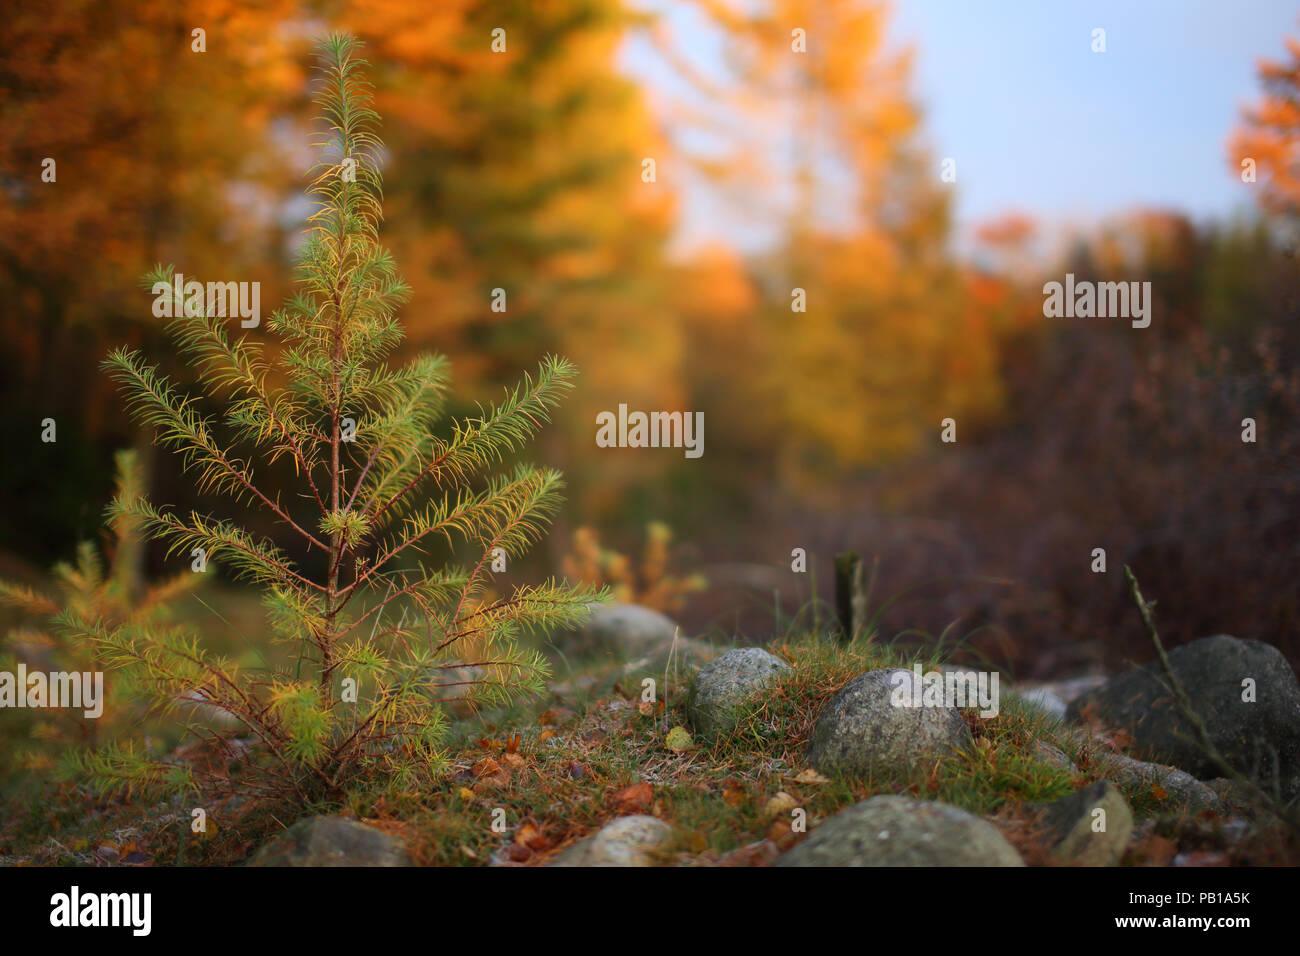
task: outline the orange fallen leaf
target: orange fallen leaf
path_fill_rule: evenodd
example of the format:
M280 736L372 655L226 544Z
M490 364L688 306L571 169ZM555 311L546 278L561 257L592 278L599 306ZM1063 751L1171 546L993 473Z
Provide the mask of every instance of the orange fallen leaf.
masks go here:
M514 752L508 752L502 755L502 763L511 770L519 770L526 766L526 761L524 757Z
M784 820L776 820L768 829L767 838L781 848L786 849L795 842L795 837L790 823Z
M543 851L551 847L551 842L534 822L528 821L521 825L515 837L515 842L526 846L535 851Z
M482 783L489 786L504 786L510 782L510 771L501 765L494 759L490 757L485 757L474 765L472 771L475 777Z
M643 782L625 788L614 795L614 802L624 813L644 813L653 805L653 791L651 785Z
M744 803L747 795L745 790L738 784L729 780L724 786L722 795L724 802L729 807L735 808Z

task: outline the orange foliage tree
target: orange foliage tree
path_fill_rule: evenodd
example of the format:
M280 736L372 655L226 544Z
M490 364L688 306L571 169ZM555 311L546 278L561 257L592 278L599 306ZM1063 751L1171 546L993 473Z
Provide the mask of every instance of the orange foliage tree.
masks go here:
M1264 89L1262 98L1255 106L1245 111L1243 127L1230 139L1229 152L1232 167L1244 173L1246 161L1253 161L1257 178L1263 188L1265 207L1292 216L1300 213L1300 40L1287 37L1286 44L1289 57L1286 61L1262 60L1259 65L1259 76Z

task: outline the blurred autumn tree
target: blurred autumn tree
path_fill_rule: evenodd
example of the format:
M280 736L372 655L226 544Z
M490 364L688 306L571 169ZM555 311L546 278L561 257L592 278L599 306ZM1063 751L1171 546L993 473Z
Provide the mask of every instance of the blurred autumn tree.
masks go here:
M728 354L716 355L713 372L748 393L751 419L761 408L774 474L782 481L824 488L834 475L900 457L937 435L940 419L951 416L967 421L992 415L999 405L994 328L947 249L950 224L947 185L918 141L919 115L909 96L910 56L890 51L885 36L887 5L863 0L784 0L758 5L699 0L700 13L721 35L729 76L709 83L708 99L734 117L714 124L721 130L739 129L735 153L774 157L767 168L754 169L754 163L714 163L728 175L751 177L745 192L766 198L780 238L772 252L752 258L749 268L758 298L757 349L729 353L738 362L758 361L758 370L731 365ZM771 137L763 146L744 138Z
M270 0L251 8L219 0L150 3L108 0L14 7L0 23L0 239L0 331L6 344L0 370L6 414L0 422L0 441L8 451L2 490L7 500L22 500L25 507L0 513L0 540L24 543L27 559L42 563L63 550L68 538L91 536L100 523L97 504L110 481L111 449L129 437L104 420L111 388L93 369L110 342L142 342L154 334L149 299L123 278L162 258L184 263L191 272L254 280L276 238L276 208L265 188L276 176L276 150L267 148L267 121L283 98L302 86L278 27L293 5ZM57 421L57 443L40 443L41 419ZM196 27L205 30L205 52L194 51Z
M1254 159L1257 179L1264 189L1263 205L1272 211L1294 216L1300 214L1300 39L1285 38L1289 59L1284 62L1261 59L1258 72L1264 91L1259 103L1245 112L1243 126L1230 141L1229 154L1232 167L1240 173L1244 161Z
M654 462L626 457L596 484L591 456L594 414L625 400L634 407L681 408L677 325L664 304L669 272L661 251L672 224L672 189L640 179L643 156L670 162L634 84L615 69L617 45L636 21L617 0L445 2L268 2L247 10L218 0L94 5L72 1L50 10L21 12L0 25L0 108L9 133L0 147L0 289L14 306L4 314L10 396L21 412L4 420L7 447L35 447L42 417L59 421L59 442L22 457L3 490L38 502L28 514L5 516L0 541L47 540L50 551L99 523L85 479L108 482L107 449L132 438L102 418L107 386L92 369L110 341L160 348L147 298L119 278L167 260L189 274L264 281L262 303L272 303L282 291L271 282L303 210L293 174L293 126L306 116L306 37L327 23L363 35L376 65L376 98L391 145L387 208L394 252L408 264L419 310L410 316L410 351L434 346L448 353L471 399L486 398L517 364L562 349L584 369L581 395L546 451L549 460L570 466L576 499L588 484L610 510L628 484L653 478ZM57 182L40 182L44 157L57 161ZM194 28L205 28L205 53L192 50Z
M616 52L625 32L638 23L619 0L445 2L430 10L425 4L347 0L329 7L332 21L364 37L376 68L377 107L383 115L394 161L386 171L389 238L396 256L406 263L414 294L406 319L411 349L436 347L451 356L454 372L476 399L489 395L506 373L550 350L570 356L582 371L581 385L546 444L547 460L564 466L576 507L596 515L620 505L629 485L649 481L669 459L616 453L593 455L595 414L625 401L632 408L683 408L679 327L666 305L668 267L663 250L673 223L673 188L662 182L642 182L642 159L656 158L660 180L670 160L636 85L617 71Z

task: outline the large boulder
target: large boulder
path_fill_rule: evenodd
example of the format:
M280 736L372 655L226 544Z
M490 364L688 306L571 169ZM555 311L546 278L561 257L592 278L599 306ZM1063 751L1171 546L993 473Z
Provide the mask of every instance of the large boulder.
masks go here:
M1218 634L1169 651L1170 665L1206 727L1213 743L1234 767L1272 787L1274 780L1273 765L1276 758L1280 788L1287 798L1300 794L1300 686L1290 665L1278 649L1262 642ZM1106 723L1125 729L1135 738L1134 752L1141 757L1183 769L1201 779L1210 779L1223 773L1196 742L1187 721L1178 713L1158 660L1116 676L1070 704L1068 715L1073 720L1092 713ZM1254 681L1254 701L1244 700L1246 680Z
M300 820L261 847L249 862L248 866L327 867L386 867L409 866L411 862L401 841L377 829L347 818L336 816L322 816Z
M890 773L906 773L925 757L964 748L972 742L972 734L958 709L945 706L895 706L895 691L901 681L913 679L912 671L897 669L881 669L868 672L850 681L830 701L817 720L807 754L809 764L823 773L865 775L877 769Z
M1131 811L1119 790L1108 779L1096 782L1045 807L1044 824L1053 859L1060 863L1087 866L1112 866L1118 864L1123 855L1134 825Z
M654 864L654 852L668 843L672 835L671 826L654 817L646 815L634 815L619 818L607 824L594 834L564 851L550 865L563 867L582 866L605 867L625 867L646 866Z
M554 635L551 642L563 653L582 656L613 657L621 660L646 656L667 648L672 644L678 626L671 618L651 608L633 604L594 605L588 619L579 627Z
M874 797L845 809L816 828L803 842L776 861L776 866L909 866L1024 866L1019 854L992 824L961 809L946 804L891 795Z
M763 649L751 647L730 650L704 665L697 674L688 696L687 707L692 724L702 735L715 736L730 731L738 721L745 699L773 680L778 674L789 669L787 664Z

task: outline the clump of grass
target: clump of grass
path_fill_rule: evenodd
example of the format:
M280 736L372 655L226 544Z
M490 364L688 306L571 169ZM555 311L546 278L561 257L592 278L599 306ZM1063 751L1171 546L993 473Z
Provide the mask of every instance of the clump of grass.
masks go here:
M1059 723L1036 707L1011 695L1002 698L998 715L987 719L968 713L975 739L974 747L939 759L928 777L916 788L918 796L950 803L980 815L991 814L1008 802L1044 802L1058 799L1075 790L1076 775L1044 760L1032 750L1034 743L1040 740L1053 745L1060 731Z

